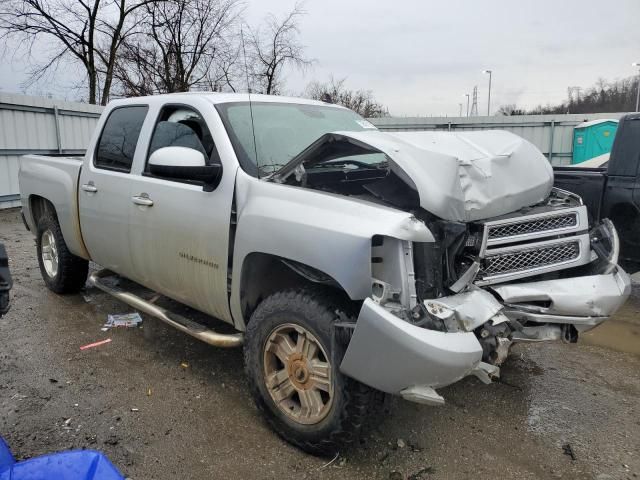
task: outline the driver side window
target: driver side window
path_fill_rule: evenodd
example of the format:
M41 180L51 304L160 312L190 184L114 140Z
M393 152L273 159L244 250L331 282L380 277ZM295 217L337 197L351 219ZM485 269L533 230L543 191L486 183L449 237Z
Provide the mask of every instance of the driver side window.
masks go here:
M148 159L159 148L176 146L193 149L203 154L207 165L220 162L212 136L202 116L193 109L183 106L166 106L161 111L152 136L148 153L145 171L149 170Z

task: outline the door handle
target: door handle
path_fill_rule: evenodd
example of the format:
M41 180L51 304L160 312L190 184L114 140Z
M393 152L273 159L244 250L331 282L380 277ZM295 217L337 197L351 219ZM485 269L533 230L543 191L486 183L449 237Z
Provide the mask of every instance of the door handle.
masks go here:
M86 192L93 193L97 192L98 191L97 187L92 183L94 182L89 182L89 183L81 185L81 189Z
M145 206L149 206L147 207L153 206L154 202L149 198L147 194L140 194L142 195L133 196L132 199L133 203L138 205Z

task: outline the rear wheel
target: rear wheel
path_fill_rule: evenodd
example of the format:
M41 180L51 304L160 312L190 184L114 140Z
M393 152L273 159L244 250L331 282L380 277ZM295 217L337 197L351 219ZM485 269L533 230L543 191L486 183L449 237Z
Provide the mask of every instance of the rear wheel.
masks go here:
M331 325L338 317L336 306L329 296L321 292L289 291L274 294L263 301L254 312L248 325L244 350L245 367L256 404L265 415L272 428L283 438L306 451L316 454L334 454L340 447L353 442L357 438L373 398L373 390L341 374L338 368L342 355L341 348L336 346L337 342L332 342Z
M72 254L68 249L63 237L57 218L51 213L47 212L37 221L37 233L36 240L39 265L42 277L49 289L58 294L78 292L85 284L88 273L88 261Z

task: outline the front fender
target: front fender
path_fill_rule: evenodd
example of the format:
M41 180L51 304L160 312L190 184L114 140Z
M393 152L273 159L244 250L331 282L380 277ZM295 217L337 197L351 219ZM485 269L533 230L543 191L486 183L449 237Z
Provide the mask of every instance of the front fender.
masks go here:
M239 171L237 178L236 195L237 223L233 256L233 276L230 302L236 328L244 328L240 291L242 266L246 257L252 253L264 253L299 262L319 270L332 277L352 300L361 300L371 295L371 240L374 235L381 235L409 241L424 242L435 242L434 237L424 223L409 213L363 201L318 191L260 180Z

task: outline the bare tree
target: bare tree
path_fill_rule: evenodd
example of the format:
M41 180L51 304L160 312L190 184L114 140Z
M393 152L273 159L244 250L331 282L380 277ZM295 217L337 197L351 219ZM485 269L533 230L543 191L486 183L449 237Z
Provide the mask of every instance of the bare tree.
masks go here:
M516 104L507 104L499 107L498 111L498 115L511 116L519 115L523 115L526 114L526 111L517 107Z
M638 78L634 76L609 82L602 78L598 79L593 87L586 89L579 87L567 87L568 96L567 100L557 105L538 106L528 111L518 108L513 105L508 105L500 108L510 109L513 111L512 115L537 114L578 113L578 114L608 112L630 112L635 110L635 103L638 85ZM574 90L577 94L573 95Z
M250 60L252 70L251 75L257 90L262 93L269 94L277 94L281 91L282 83L281 73L284 67L288 64L300 69L304 69L312 64L313 60L307 58L304 54L304 46L298 41L299 29L298 22L305 13L301 3L297 3L292 11L280 20L272 14L268 15L263 26L256 29L250 29L246 40L247 54Z
M85 71L89 103L95 104L99 102L106 104L109 98L114 70L117 59L118 50L128 31L127 20L140 7L159 0L0 0L0 38L6 41L12 39L18 43L18 49L24 49L30 58L38 62L33 69L27 83L32 84L42 78L44 74L55 69L63 62L79 63ZM45 55L46 59L37 58L33 54L36 44Z
M371 91L359 90L349 90L345 85L345 79L336 80L332 76L329 81L325 83L321 83L317 81L311 82L306 89L305 96L313 99L325 101L342 105L358 113L362 116L367 118L389 116L388 109L381 104L376 102Z
M194 88L205 88L219 90L227 88L233 91L234 69L238 59L238 43L233 35L240 11L239 0L168 0L149 4L137 15L138 32L125 40L116 73L123 95L139 95L188 91Z

